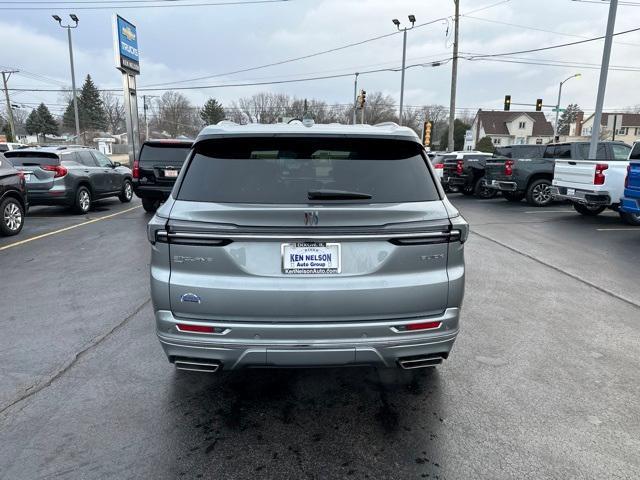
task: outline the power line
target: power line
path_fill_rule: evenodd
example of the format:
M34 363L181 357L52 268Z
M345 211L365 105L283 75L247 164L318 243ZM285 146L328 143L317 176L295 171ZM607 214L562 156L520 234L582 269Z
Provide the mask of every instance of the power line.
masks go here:
M537 52L566 47L595 41L600 40L605 38L605 36L599 36L578 41L531 49L517 51L492 54L485 54L481 55L473 56L473 58L466 58L469 60L473 60L481 57L485 58L492 57L497 57ZM635 28L619 32L612 34L615 36L621 35L637 31L640 31L640 27Z
M121 5L110 1L111 5L73 6L22 7L8 7L0 6L0 10L27 11L58 10L86 10L123 9L138 9L151 7L156 8L196 7L209 6L233 6L242 5L265 4L290 2L294 0L235 0L237 1L221 2L188 3L178 3L174 1L167 4L141 5ZM170 1L168 0L154 0L157 1ZM71 2L62 2L66 4Z

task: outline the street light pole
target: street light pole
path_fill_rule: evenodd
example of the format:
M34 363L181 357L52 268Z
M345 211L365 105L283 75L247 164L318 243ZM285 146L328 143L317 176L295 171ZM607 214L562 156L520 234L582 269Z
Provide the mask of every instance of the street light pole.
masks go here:
M70 14L70 17L74 24L62 25L62 19L57 15L53 15L54 20L56 20L61 27L67 29L69 52L72 87L76 135L76 141L82 143L80 136L80 129L78 105L76 88L73 52L71 29L77 28L79 20L75 14Z
M399 114L399 125L402 125L403 117L404 86L405 77L406 55L407 31L413 28L415 23L416 19L414 15L409 15L408 18L411 23L411 27L405 27L401 29L399 20L393 18L393 22L396 26L399 31L402 30L403 32L403 49L402 58L401 81L400 97Z
M590 139L589 159L596 159L600 130L600 125L604 100L611 51L613 32L615 24L615 20L617 11L618 0L610 0L609 12L604 46L596 104L596 108L594 116L591 140Z
M577 78L582 75L579 73L571 76L560 82L559 87L558 98L556 106L556 112L554 128L554 141L557 141L558 131L559 114L560 108L562 89L563 84L569 80L573 78Z

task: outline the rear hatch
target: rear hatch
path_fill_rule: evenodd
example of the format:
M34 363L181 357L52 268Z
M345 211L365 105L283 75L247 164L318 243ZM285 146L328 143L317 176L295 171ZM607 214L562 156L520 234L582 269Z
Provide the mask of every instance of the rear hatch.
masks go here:
M375 320L440 314L448 304L448 243L455 235L421 146L414 141L325 137L219 138L199 143L182 179L167 227L171 267L170 292L172 312L179 317L223 320L281 322Z
M186 158L193 142L168 140L166 141L153 141L145 142L141 149L138 162L139 172L139 178L144 180L146 184L155 184L168 187L173 185Z
M505 161L513 161L509 158L501 157L492 157L486 159L485 166L485 181L498 180L503 180L509 178L505 173Z
M61 176L62 167L60 167L60 158L55 152L15 150L4 153L5 157L9 160L16 169L22 171L25 176L26 185L29 191L46 191L53 187L55 176Z

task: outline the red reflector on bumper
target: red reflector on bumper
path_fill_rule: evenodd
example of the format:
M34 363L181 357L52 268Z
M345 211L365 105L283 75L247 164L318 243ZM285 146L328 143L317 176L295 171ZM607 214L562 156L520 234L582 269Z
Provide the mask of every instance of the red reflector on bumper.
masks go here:
M177 328L181 331L185 332L208 333L217 333L215 327L200 325L177 324Z
M403 326L405 331L425 330L432 329L436 329L440 327L442 322L438 321L431 321L433 322L428 322L409 324Z

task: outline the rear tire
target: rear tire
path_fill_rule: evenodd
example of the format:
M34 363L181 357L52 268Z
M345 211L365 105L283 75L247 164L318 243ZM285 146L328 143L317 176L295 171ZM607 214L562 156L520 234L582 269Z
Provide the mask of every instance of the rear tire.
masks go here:
M539 179L532 182L527 189L526 194L527 203L535 207L543 207L547 206L553 202L553 197L550 190L552 184L551 180L545 179Z
M510 202L519 202L525 197L525 193L523 192L504 192L503 190L502 194L503 198Z
M122 189L122 190L118 198L123 203L128 203L132 200L133 194L133 187L131 181L127 179L125 179Z
M8 197L0 203L0 233L5 236L11 236L16 235L21 231L24 224L24 209L18 200L12 197Z
M459 187L459 191L464 195L466 196L470 196L474 194L474 186L473 184L471 185L465 185L461 187Z
M596 216L603 212L607 208L604 206L591 206L580 204L574 203L573 206L576 211L581 214L585 216Z
M73 209L76 213L81 214L85 214L89 212L91 208L92 204L91 192L88 188L84 186L80 186L76 193L75 200L73 205Z
M637 214L625 212L619 212L621 218L624 223L635 226L640 226L640 214Z
M493 198L497 195L497 191L493 189L488 188L483 185L484 177L482 177L475 181L474 190L474 195L481 199L489 199Z
M149 213L155 213L155 212L159 206L159 200L151 198L142 198L142 205L145 211Z

